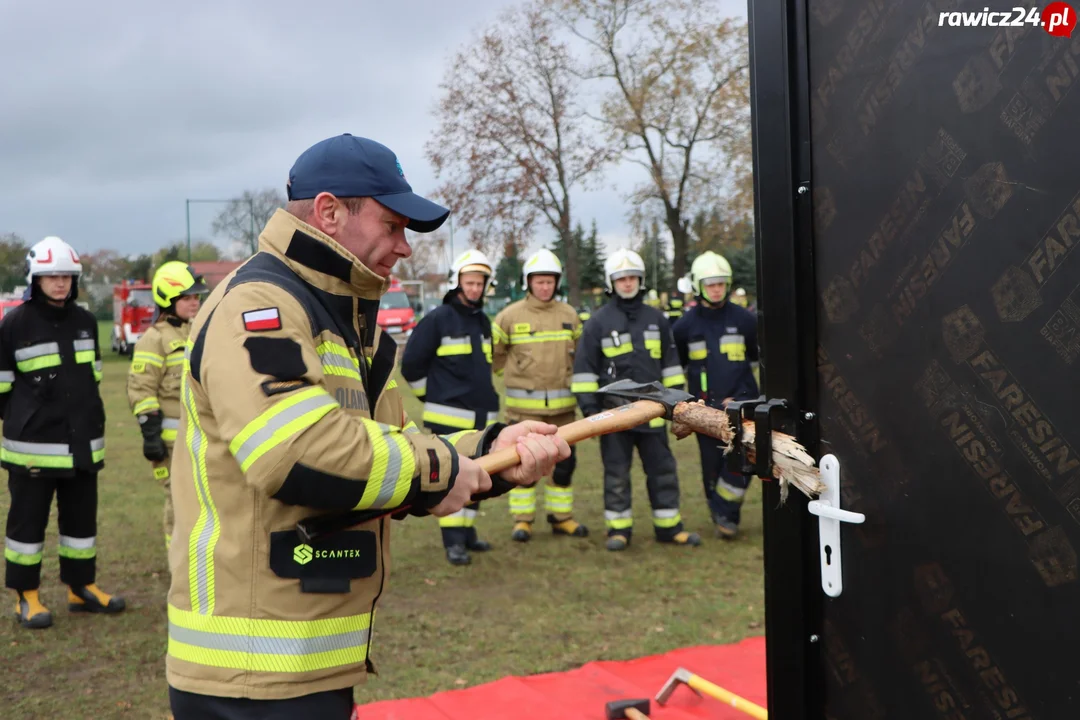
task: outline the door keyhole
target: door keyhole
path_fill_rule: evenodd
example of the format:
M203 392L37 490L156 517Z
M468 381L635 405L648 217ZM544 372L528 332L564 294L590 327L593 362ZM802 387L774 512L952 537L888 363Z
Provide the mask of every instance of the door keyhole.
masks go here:
M826 545L824 549L826 557L826 564L831 567L831 557L832 551L831 546Z

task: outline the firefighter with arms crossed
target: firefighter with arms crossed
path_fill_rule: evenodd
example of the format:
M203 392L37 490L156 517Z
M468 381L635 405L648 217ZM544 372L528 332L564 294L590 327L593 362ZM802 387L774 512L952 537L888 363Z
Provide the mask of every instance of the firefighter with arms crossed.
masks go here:
M523 264L522 289L526 291L526 297L504 308L492 321L494 374L504 376L507 420L514 422L533 419L561 426L576 420L576 399L570 389L576 343L581 333L581 323L573 307L556 299L563 270L559 259L549 249L540 249ZM556 535L584 537L589 533L587 527L573 519L573 492L571 482L576 463L576 454L571 446L571 456L556 466L545 492L545 508L548 512L547 520ZM514 541L526 542L531 538L536 509L536 487L522 487L510 490L509 503L514 524L511 536Z
M605 281L610 300L595 312L584 327L575 359L572 389L577 395L580 408L586 416L626 403L615 398L595 394L600 387L621 379L643 382L661 381L666 387L682 387L685 381L668 322L662 311L643 302L645 267L641 257L633 251L621 249L614 252L605 263ZM700 536L684 530L679 509L679 488L675 459L670 449L665 421L661 418L641 427L600 436L601 453L604 469L604 500L608 551L622 551L629 545L632 536L631 485L632 450L637 447L645 471L656 539L661 542L693 546L701 545Z
M289 173L287 207L276 211L259 236L259 251L215 288L192 324L181 390L181 429L171 472L176 519L169 555L173 578L168 599L167 681L175 720L310 718L346 720L353 711L353 688L376 670L369 653L376 608L388 582L390 514L443 515L458 511L473 498L501 495L517 484L534 483L570 452L552 425L534 423L508 428L500 425L447 437L422 434L405 414L393 379L396 344L377 329L377 311L395 262L412 254L404 231L433 232L450 212L413 193L392 150L371 140L345 134L318 143L301 154ZM295 531L298 520L353 510L374 511L382 516L305 544ZM490 478L474 458L504 447L515 447L523 463Z
M8 471L11 502L8 514L5 541L6 586L16 592L15 616L24 628L48 628L52 623L52 614L41 602L38 593L45 535L54 491L57 498L60 580L68 586L69 611L115 613L125 610L124 599L107 594L96 586L97 475L104 465L105 412L99 390L102 371L97 322L93 315L76 304L81 263L75 251L58 237L47 237L30 249L26 261L29 300L13 310L0 322L0 418L4 419L0 463Z
M154 477L162 483L165 491L164 528L166 548L172 539L173 511L170 488L169 463L177 437L181 407L180 388L185 351L191 321L197 314L200 304L200 297L209 290L191 266L179 261L171 261L162 265L154 275L151 285L152 296L159 309L156 320L135 345L128 375L127 389L129 405L139 423L143 441L143 455L151 464Z
M759 392L752 368L757 361L756 320L752 312L725 299L733 271L726 259L710 250L692 262L690 279L697 302L672 328L681 361L687 369L690 392L705 401L711 407L722 408L732 401L758 398ZM718 537L732 539L737 535L742 503L751 478L728 471L722 449L717 441L699 434L698 438L705 493Z
M441 306L423 317L414 329L402 356L401 373L419 399L424 400L423 425L436 434L452 434L464 430L483 429L496 421L499 410L499 399L492 383L492 338L491 321L483 310L484 297L493 273L493 266L483 253L470 249L460 255L451 266L448 291ZM479 539L475 525L480 503L472 503L457 512L438 519L447 560L453 565L468 565L471 561L470 551L484 552L490 550L490 544Z

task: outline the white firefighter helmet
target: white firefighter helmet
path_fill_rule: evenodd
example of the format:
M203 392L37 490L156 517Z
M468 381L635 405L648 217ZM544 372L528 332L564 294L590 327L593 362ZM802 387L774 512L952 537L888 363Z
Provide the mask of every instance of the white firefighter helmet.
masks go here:
M622 277L637 275L640 279L639 291L645 288L645 264L639 254L631 250L625 249L618 249L606 259L604 268L606 289L609 293L614 291L614 281Z
M727 260L715 252L707 251L696 258L692 264L690 276L693 291L696 296L704 297L703 285L722 281L730 284L732 276L732 269Z
M551 274L556 276L556 292L559 292L563 270L562 264L554 253L546 248L541 248L530 256L524 263L522 271L522 291L528 291L528 277L533 274Z
M733 291L731 296L732 302L745 308L748 306L748 298L746 290L742 286Z
M82 271L82 266L78 255L72 247L58 237L50 236L33 245L27 253L25 266L27 283L32 285L32 280L35 276L56 275L71 275L78 277Z
M450 290L458 289L460 274L468 272L480 272L486 275L484 293L485 295L494 273L492 264L484 253L474 249L468 249L455 260L450 269L449 286Z

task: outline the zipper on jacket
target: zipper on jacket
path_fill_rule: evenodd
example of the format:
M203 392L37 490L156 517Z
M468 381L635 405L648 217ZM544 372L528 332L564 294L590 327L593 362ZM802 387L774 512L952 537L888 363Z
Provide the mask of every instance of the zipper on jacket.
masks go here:
M379 518L380 558L380 582L378 591L372 601L371 610L369 616L369 637L366 648L365 657L365 665L368 673L377 675L374 665L371 660L371 644L373 639L374 625L374 616L375 608L383 590L385 582L385 563L382 558L383 553L384 533L384 526L385 518Z

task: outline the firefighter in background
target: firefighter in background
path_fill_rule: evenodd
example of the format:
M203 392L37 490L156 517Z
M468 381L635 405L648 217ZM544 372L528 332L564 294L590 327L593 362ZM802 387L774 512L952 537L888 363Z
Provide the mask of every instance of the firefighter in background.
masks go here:
M605 264L605 284L610 300L596 311L584 327L575 358L572 387L582 411L586 416L627 402L594 393L601 387L622 378L642 382L662 381L666 387L682 387L686 381L673 341L669 324L661 311L643 303L645 266L637 252L621 249L611 254ZM600 441L604 473L605 520L608 532L606 547L611 551L623 551L630 542L632 534L631 489L631 467L633 450L636 445L645 471L656 539L661 542L693 546L701 545L700 536L684 530L679 509L679 488L675 459L669 446L666 423L662 418L631 430L602 435Z
M499 410L499 399L492 382L492 336L491 321L483 310L484 297L493 275L493 265L482 252L470 249L456 259L451 268L448 291L441 306L424 316L414 329L402 355L401 374L417 396L424 401L423 425L437 435L451 434L466 430L482 429L496 422ZM490 544L478 538L475 522L480 505L477 501L454 513L438 519L448 562L455 565L468 565L471 561L470 551L483 552L491 549Z
M748 297L745 289L740 287L734 290L731 296L731 302L744 308L748 308Z
M687 368L689 391L711 407L724 408L730 401L752 399L760 395L752 370L758 359L755 316L745 308L725 300L733 271L725 258L710 251L696 258L691 267L691 281L698 304L687 311L672 329L682 364ZM698 439L705 493L718 537L732 539L737 536L741 508L751 477L727 471L723 450L717 441L699 434Z
M671 324L674 324L678 319L682 317L684 310L684 302L682 293L677 290L670 293L668 302L665 314Z
M173 524L173 509L171 499L169 461L177 435L181 408L180 388L185 352L191 322L200 308L200 297L209 290L192 267L179 260L164 263L156 272L151 283L151 293L159 311L154 323L142 336L134 347L127 382L129 406L138 420L143 438L143 455L151 464L154 477L162 483L165 491L164 532L167 549L171 539Z
M575 345L581 333L581 324L573 307L557 299L563 268L555 254L547 249L540 249L525 261L522 273L522 289L527 293L525 298L511 304L498 313L492 324L493 350L493 369L496 375L504 376L507 420L512 423L527 420L537 420L561 427L576 420L577 401L570 389ZM573 492L571 482L576 463L576 453L571 445L571 456L556 465L545 491L544 499L548 522L556 535L586 537L588 528L573 519ZM511 536L514 541L527 542L531 538L536 509L536 486L513 488L509 494L509 505L514 524Z
M124 599L107 594L96 586L97 475L104 465L105 412L99 390L102 371L97 322L92 314L76 304L81 263L75 251L58 237L47 237L30 249L26 261L29 301L11 310L0 325L0 416L4 423L0 465L8 470L11 501L5 535L6 585L16 593L15 613L23 628L46 628L52 624L52 615L39 599L40 576L45 535L54 491L57 496L60 580L68 586L69 611L115 613L125 610Z

